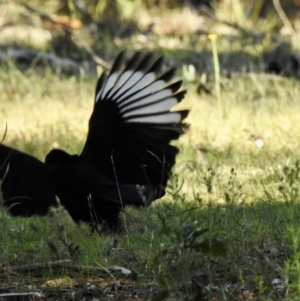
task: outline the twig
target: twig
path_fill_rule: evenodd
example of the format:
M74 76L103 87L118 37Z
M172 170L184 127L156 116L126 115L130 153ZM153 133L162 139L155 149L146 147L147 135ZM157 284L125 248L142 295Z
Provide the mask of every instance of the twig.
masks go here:
M292 26L289 20L283 10L280 4L279 0L273 0L273 3L276 10L280 18L283 23L284 26L288 28L294 33L295 33L295 31Z
M41 263L32 264L15 266L10 266L2 268L2 269L4 272L13 271L27 271L40 269L48 267L61 267L61 266L66 264L70 264L71 261L68 259L64 259L66 260L60 260L51 262Z
M0 144L2 144L5 139L5 136L6 138L8 128L7 121L6 122L5 132L4 133L1 141Z
M48 267L55 268L64 268L70 270L83 271L81 270L100 271L104 271L110 274L108 270L106 268L102 267L87 266L81 265L76 265L72 264L70 260L66 258L66 260L53 261L53 262L40 263L24 265L14 266L10 266L3 268L2 269L3 272L10 272L14 271L21 272L25 272L43 269L44 268L50 268Z
M88 43L87 43L85 39L83 38L78 34L76 34L76 37L79 38L80 41L82 45L85 49L91 56L96 63L106 69L110 70L112 66L108 63L95 54L95 53Z
M8 293L0 294L0 298L3 297L3 298L8 297L12 297L29 296L41 298L43 295L41 293L37 292L30 292L28 293Z

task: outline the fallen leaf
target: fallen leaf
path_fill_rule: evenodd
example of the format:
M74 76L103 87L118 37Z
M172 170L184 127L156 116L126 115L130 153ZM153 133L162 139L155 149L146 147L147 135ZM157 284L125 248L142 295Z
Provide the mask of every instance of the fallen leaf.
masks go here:
M46 281L42 286L43 287L72 287L79 284L76 280L69 278L57 278L59 279L54 279Z

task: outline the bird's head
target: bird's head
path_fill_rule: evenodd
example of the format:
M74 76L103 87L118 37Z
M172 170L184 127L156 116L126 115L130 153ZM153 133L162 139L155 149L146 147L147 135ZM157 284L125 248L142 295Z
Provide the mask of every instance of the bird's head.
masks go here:
M53 164L62 163L66 163L66 162L71 160L73 158L78 156L76 155L71 155L64 151L59 149L53 149L47 154L45 159L45 163Z

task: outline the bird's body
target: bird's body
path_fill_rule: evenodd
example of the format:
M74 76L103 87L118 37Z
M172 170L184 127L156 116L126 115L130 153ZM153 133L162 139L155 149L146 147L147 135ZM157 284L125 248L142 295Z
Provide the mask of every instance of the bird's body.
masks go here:
M174 75L174 69L161 74L162 59L154 61L151 55L135 54L124 67L124 53L121 53L116 60L108 77L104 73L99 79L96 89L94 109L90 119L87 140L80 155L70 155L64 151L55 149L49 152L44 163L35 158L4 145L0 145L0 173L4 202L10 213L17 216L46 215L50 206L56 206L56 195L75 222L88 222L94 229L99 223L113 231L119 228L118 216L121 209L128 205L142 206L162 197L179 149L169 144L171 140L178 139L183 132L185 125L182 121L187 115L188 111L170 112L171 108L184 98L185 91L178 91L182 82L168 83Z

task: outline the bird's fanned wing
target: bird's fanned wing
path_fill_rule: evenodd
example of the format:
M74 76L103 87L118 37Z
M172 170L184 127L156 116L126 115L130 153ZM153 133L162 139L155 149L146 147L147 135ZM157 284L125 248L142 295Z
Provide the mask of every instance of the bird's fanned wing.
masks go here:
M55 191L52 178L51 166L46 165L37 159L31 156L4 145L0 144L0 176L2 196L1 200L8 209L11 214L15 216L30 216L35 214L40 215L46 215L50 206L56 206L57 204L55 196Z
M111 176L115 176L122 182L153 185L161 185L165 187L179 149L169 144L171 140L177 139L184 132L185 124L181 121L189 115L187 110L171 112L172 108L183 99L185 91L178 91L181 86L181 81L169 83L176 71L172 69L166 72L162 72L162 57L154 61L152 56L139 53L134 54L130 60L125 65L125 56L123 51L116 60L108 77L103 73L99 80L96 88L94 109L89 122L89 130L87 138L81 157L94 163L101 169L107 170Z
M0 181L2 194L0 199L12 215L20 216L43 215L47 214L49 207L57 205L56 194L75 221L83 221L91 224L92 228L103 222L113 231L117 229L119 224L118 216L121 209L127 205L141 206L163 196L178 150L169 143L179 138L185 128L183 121L188 115L188 110L172 111L173 107L183 99L185 91L179 91L182 82L171 82L176 70L162 71L162 59L154 60L152 56L136 52L126 64L125 53L120 53L107 77L104 72L98 81L96 89L94 109L89 121L89 129L86 142L81 155L70 155L61 150L53 150L47 155L45 164L33 157L4 145L0 143Z

